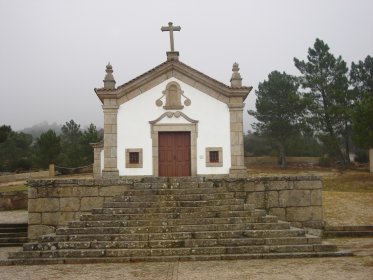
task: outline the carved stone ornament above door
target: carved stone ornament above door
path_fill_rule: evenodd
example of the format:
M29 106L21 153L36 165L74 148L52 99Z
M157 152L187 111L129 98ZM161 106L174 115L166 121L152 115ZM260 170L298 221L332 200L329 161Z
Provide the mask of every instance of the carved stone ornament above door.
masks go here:
M190 106L191 104L191 100L187 97L185 96L183 91L182 91L180 86L177 82L173 81L171 82L170 82L166 85L166 89L162 92L162 96L158 99L156 101L156 105L159 107L163 105L163 101L162 100L165 96L166 102L166 104L162 107L166 110L179 110L184 108L181 101L183 96L184 102L183 100L183 104L186 106Z

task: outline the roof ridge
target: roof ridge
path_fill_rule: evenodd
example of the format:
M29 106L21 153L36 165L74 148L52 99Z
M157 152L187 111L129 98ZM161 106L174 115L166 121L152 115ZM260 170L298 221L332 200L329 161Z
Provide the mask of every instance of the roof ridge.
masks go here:
M130 80L119 86L115 89L112 91L121 89L138 80L148 75L162 67L166 65L179 65L188 69L194 72L198 75L202 76L207 79L214 83L227 89L247 89L251 88L246 86L238 87L232 87L224 83L217 80L217 79L213 78L202 72L180 61L172 61L168 60L164 62L163 62L140 75ZM99 88L94 90L98 91L103 90L107 90L109 89Z

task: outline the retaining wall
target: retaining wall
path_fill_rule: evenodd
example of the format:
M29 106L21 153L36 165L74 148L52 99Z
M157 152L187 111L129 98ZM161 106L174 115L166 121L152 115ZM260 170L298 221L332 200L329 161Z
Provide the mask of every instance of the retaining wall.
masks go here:
M264 209L268 214L277 216L281 220L290 222L292 226L303 228L307 228L322 229L324 225L323 219L322 196L322 182L320 178L316 176L285 176L283 177L271 177L251 178L225 183L227 188L231 191L235 192L237 198L244 198L246 203L254 205L258 209Z
M29 188L29 198L28 203L29 219L28 236L30 240L35 240L41 235L55 232L56 228L67 225L69 221L79 220L79 215L89 213L92 208L101 208L104 202L110 201L112 197L134 187L134 183L141 180L98 180L90 179L82 180L74 179L72 180L36 180L28 182ZM266 210L268 214L277 215L279 219L288 221L294 226L308 228L323 229L322 194L322 184L319 177L310 176L294 177L268 177L254 178L201 180L213 181L216 187L224 187L235 193L236 198L242 198L247 203L254 204L256 208Z

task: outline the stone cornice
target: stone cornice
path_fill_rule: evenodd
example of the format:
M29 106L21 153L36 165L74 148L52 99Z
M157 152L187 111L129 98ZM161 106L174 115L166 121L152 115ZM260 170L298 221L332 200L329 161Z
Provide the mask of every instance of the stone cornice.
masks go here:
M142 93L148 89L145 85L152 83L155 87L157 82L160 83L164 80L173 77L177 78L178 74L184 75L187 79L193 81L189 85L197 87L200 84L214 91L222 96L221 100L226 103L227 98L232 97L242 97L244 101L252 89L252 87L230 87L181 62L177 61L167 61L152 69L113 90L101 89L95 89L96 93L102 102L105 99L118 99L128 95L128 100Z

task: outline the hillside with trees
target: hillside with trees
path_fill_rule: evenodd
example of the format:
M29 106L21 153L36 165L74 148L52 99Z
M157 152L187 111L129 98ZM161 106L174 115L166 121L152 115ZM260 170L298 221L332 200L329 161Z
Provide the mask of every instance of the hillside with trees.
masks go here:
M64 167L75 167L93 164L93 149L90 144L98 142L102 139L102 132L98 131L95 125L91 123L88 128L82 130L80 125L71 120L61 127L61 133L59 134L52 129L48 129L47 131L40 133L38 137L34 137L30 134L13 131L11 127L6 125L0 126L0 172L15 172L34 169L46 169L51 162Z

